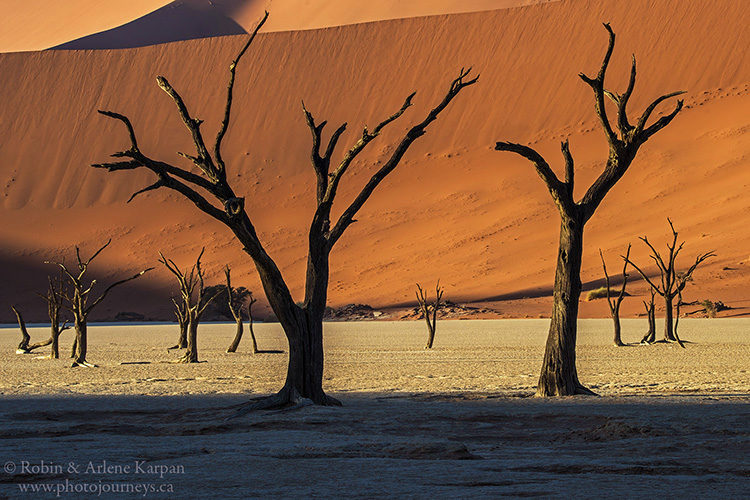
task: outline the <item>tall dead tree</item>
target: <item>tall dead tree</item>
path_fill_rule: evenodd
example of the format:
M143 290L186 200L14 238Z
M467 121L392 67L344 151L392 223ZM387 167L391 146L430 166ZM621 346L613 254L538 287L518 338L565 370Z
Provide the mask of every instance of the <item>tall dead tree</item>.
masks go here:
M625 295L628 279L627 268L628 264L627 257L629 257L631 246L629 243L624 261L622 276L622 282L618 297L613 297L611 293L611 284L602 251L599 248L599 253L601 258L606 284L606 296L614 326L614 344L617 346L625 346L621 338L621 327L619 313L620 307Z
M640 147L651 137L670 123L682 108L683 102L678 100L675 109L648 126L647 122L659 104L670 98L685 93L681 91L661 95L648 106L633 126L630 122L626 108L634 88L636 77L636 64L633 56L629 83L623 95L605 89L605 76L615 44L615 35L609 24L603 24L609 34L609 43L602 64L596 77L591 78L582 73L578 76L593 89L595 109L609 145L609 153L604 170L586 192L581 200L576 202L574 196L574 162L567 140L562 142L561 148L565 166L564 181L560 180L543 157L530 147L514 143L498 142L495 150L513 152L533 162L537 173L545 183L560 213L561 221L554 290L554 305L537 392L538 396L558 396L593 393L579 382L576 367L576 345L578 306L581 290L580 272L583 249L584 227L608 193L627 171ZM613 128L607 115L605 99L613 101L617 109L617 132Z
M389 156L337 219L332 220L331 212L340 182L357 156L390 124L403 115L411 105L415 94L408 95L400 109L371 129L366 127L335 168L331 168L336 147L346 128L346 123L336 129L324 145L322 135L326 122L317 123L311 113L303 106L304 115L312 136L311 162L316 178L316 206L307 238L308 253L304 300L298 305L294 299L278 266L263 246L245 207L245 199L237 196L227 178L227 169L222 156L221 147L230 122L233 90L237 65L268 16L264 17L230 66L225 111L213 148L213 154L209 153L200 127L203 122L191 115L182 97L163 76L157 77L157 83L173 100L182 119L192 136L196 149L196 155L181 154L193 162L203 175L151 158L140 149L133 126L127 116L109 111L99 111L105 116L118 120L124 124L129 134L130 148L114 155L119 161L92 165L112 171L129 170L144 168L156 174L157 181L132 196L163 187L177 191L196 205L198 209L227 226L255 264L266 296L275 315L280 322L289 343L289 360L286 380L282 388L276 395L247 405L244 411L289 404L303 397L321 405L336 405L341 403L325 394L322 384L324 358L322 328L329 281L329 256L334 246L353 222L357 214L383 180L396 168L413 142L426 133L426 129L464 88L475 83L477 78L467 80L470 70L462 70L457 78L452 81L442 101L428 113L425 119L408 129Z
M665 306L664 340L668 342L679 342L683 346L676 332L674 315L681 302L682 292L692 278L693 272L706 260L716 255L712 251L701 254L697 256L694 263L685 271L681 273L677 271L676 260L684 245L684 241L677 245L678 234L673 225L672 221L667 218L672 234L672 240L667 245L667 255L665 259L661 255L645 236L640 238L648 247L651 253L649 257L654 261L657 266L660 277L660 283L656 284L645 272L628 258L627 260L630 264L636 270L658 295L664 298ZM678 299L677 304L674 299Z
M174 306L174 312L178 322L179 330L179 335L177 344L167 349L168 350L179 349L183 349L187 348L188 320L188 315L185 307L185 303L181 296L177 298L173 297L171 299Z
M226 286L227 304L230 312L236 323L236 333L234 338L227 350L228 354L236 352L244 332L244 325L242 317L242 311L243 305L242 298L238 297L231 285L230 267L227 265L225 268ZM249 291L249 298L247 306L249 322L250 322L249 329L251 334L254 354L258 353L257 341L255 337L253 329L252 306L256 300Z
M202 316L209 304L214 300L218 293L211 295L206 294L204 279L204 272L201 266L201 259L204 253L205 247L200 253L195 263L189 271L183 272L172 260L167 258L160 252L160 262L177 278L180 288L180 300L182 304L181 309L187 318L187 345L185 354L177 361L181 363L199 363L198 357L197 338L198 327Z
M442 298L444 290L440 288L439 281L438 279L435 291L435 299L431 304L429 301L427 295L418 283L416 285L417 287L416 296L419 308L426 321L428 330L428 340L425 349L431 349L433 345L435 335L436 327L437 314L440 308L441 304L440 302Z
M64 298L73 316L73 323L76 334L74 342L73 362L72 366L94 367L97 366L86 361L87 351L87 325L89 316L93 309L101 303L114 288L138 278L153 268L146 269L132 276L110 284L98 297L92 299L93 288L96 284L96 280L89 281L86 274L92 261L104 250L110 245L111 239L100 248L88 259L82 259L79 246L75 246L77 264L77 268L69 269L65 263L48 261L44 263L54 264L60 267L68 283L68 289L64 293Z
M655 342L656 325L655 312L655 297L656 293L652 287L650 290L650 301L642 301L646 310L648 321L648 330L641 340L641 344L650 344Z

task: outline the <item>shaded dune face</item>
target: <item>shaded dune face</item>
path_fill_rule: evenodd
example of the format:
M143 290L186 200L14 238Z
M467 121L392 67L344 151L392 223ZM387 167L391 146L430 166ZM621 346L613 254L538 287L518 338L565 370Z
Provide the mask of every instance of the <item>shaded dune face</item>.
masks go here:
M124 25L98 33L87 36L53 47L53 49L109 49L143 47L162 43L246 33L245 29L235 21L216 8L210 0L180 0L171 3L153 12Z
M561 173L560 141L568 137L576 164L577 198L601 170L608 153L589 89L575 74L597 71L607 40L601 21L610 21L618 36L607 85L620 93L626 87L631 52L638 56L638 79L630 107L633 120L654 97L673 90L686 90L685 107L673 124L649 141L623 179L608 196L587 227L582 282L601 287L600 247L612 268L630 241L634 260L652 270L645 247L636 238L644 234L661 249L668 235L667 215L685 240L684 265L700 253L714 249L720 255L700 270L686 292L686 300L714 299L746 308L750 266L748 151L750 147L750 70L745 53L750 43L750 12L744 0L577 0L486 12L395 20L317 30L260 34L238 70L233 121L224 144L231 181L245 200L261 239L287 279L295 299L302 299L306 260L306 235L314 207L314 173L309 163L310 137L301 109L301 98L318 120L329 120L324 136L345 121L350 123L336 158L358 138L365 124L372 126L397 109L409 93L418 91L413 107L372 144L341 185L334 216L341 211L393 149L393 143L443 95L447 84L461 66L471 66L483 76L411 148L400 167L379 187L331 256L330 304L367 303L375 307L414 302L413 283L426 284L440 278L451 301L499 300L501 311L516 315L549 313L549 289L553 281L559 218L544 186L528 163L492 150L497 140L531 144ZM97 115L96 109L105 108L128 114L138 132L140 145L149 156L190 168L175 152L193 153L191 140L171 101L155 84L155 75L164 75L182 94L194 116L204 120L204 135L212 142L222 117L228 65L246 38L242 35L193 40L124 50L66 51L0 54L0 92L0 265L5 285L0 288L0 321L12 320L11 302L45 317L45 309L32 292L45 289L47 267L33 264L73 255L73 244L81 244L85 252L112 237L116 240L101 258L103 278L112 279L155 264L160 249L183 266L193 261L204 244L209 283L222 282L221 265L230 264L237 283L261 292L255 268L227 229L166 190L147 193L126 205L129 195L154 181L147 172L108 173L87 167L128 146L124 128ZM101 312L140 311L151 317L171 318L172 277L157 269L145 280L122 289L123 302ZM581 303L583 317L608 315L604 300ZM641 296L623 302L623 316L642 312ZM646 290L633 278L632 288L641 294Z

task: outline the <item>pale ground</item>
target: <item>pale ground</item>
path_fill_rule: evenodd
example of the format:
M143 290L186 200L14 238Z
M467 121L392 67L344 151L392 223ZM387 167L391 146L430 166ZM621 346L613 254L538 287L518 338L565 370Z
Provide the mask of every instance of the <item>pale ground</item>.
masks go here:
M283 382L286 354L248 355L246 338L236 355L222 352L233 334L233 325L204 325L199 334L201 365L166 364L177 355L164 350L176 336L176 326L126 326L90 328L90 360L101 366L95 369L68 368L69 360L51 361L13 353L19 337L16 329L0 329L1 462L15 464L16 470L0 474L0 498L42 495L20 492L18 483L71 484L151 483L174 491L146 495L159 498L333 497L556 497L684 497L747 498L750 494L748 455L750 319L682 320L681 336L690 342L685 349L664 345L617 348L610 345L610 320L582 320L579 338L579 376L603 398L531 399L546 334L546 320L441 321L433 351L422 350L425 334L422 322L327 323L325 389L343 401L344 408L305 407L293 411L266 412L225 420L248 395L275 391ZM132 466L137 458L153 465L184 467L162 478L141 471L83 474L89 461ZM280 328L273 323L256 326L260 349L287 349ZM22 460L37 465L41 462L65 465L66 470L21 473ZM624 340L639 340L645 320L624 320ZM31 329L34 341L46 335L46 329ZM69 348L70 333L64 333L63 352ZM71 461L80 467L78 473L66 469ZM122 361L151 361L147 364L118 364Z

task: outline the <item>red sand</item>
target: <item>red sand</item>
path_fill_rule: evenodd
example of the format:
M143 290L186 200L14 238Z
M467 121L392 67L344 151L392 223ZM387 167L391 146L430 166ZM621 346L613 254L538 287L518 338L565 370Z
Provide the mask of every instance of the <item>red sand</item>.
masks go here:
M575 74L597 71L607 39L600 21L610 21L619 38L609 77L611 88L625 87L630 53L638 55L639 78L631 105L634 115L656 96L676 89L687 89L686 108L672 125L647 142L625 178L614 188L588 226L582 281L596 287L601 274L597 248L602 248L614 269L617 255L632 241L635 261L649 263L639 236L644 234L661 247L666 240L668 215L685 238L684 265L700 252L715 249L719 256L697 272L685 298L722 300L744 315L750 306L747 286L750 275L748 176L750 66L747 59L750 14L743 0L636 0L630 1L572 0L512 9L395 20L318 30L263 34L239 69L234 121L226 140L226 160L264 243L282 269L294 293L301 296L305 261L305 234L313 204L313 173L308 161L310 140L299 105L302 97L318 119L350 125L341 147L351 144L365 123L371 124L395 111L409 92L418 90L414 107L377 140L341 186L338 210L343 208L403 131L437 101L460 67L471 65L483 74L478 85L467 89L408 153L401 167L381 186L332 254L331 305L360 302L382 307L412 302L414 282L430 283L440 278L451 301L542 297L498 303L501 312L515 316L548 314L559 218L545 188L529 164L509 154L492 151L496 139L533 144L560 170L559 140L568 137L577 163L580 194L602 168L607 146L595 119L590 91ZM0 55L0 138L0 257L5 285L0 292L0 321L10 321L9 303L16 302L41 317L42 304L31 292L43 287L47 269L40 261L70 253L76 242L91 250L111 236L117 239L96 268L108 277L155 264L159 248L185 266L205 244L211 281L220 280L220 265L228 261L236 271L236 282L260 290L252 264L226 229L174 195L159 190L125 205L128 196L151 180L147 173L107 173L86 167L126 145L124 129L95 114L98 107L128 113L138 130L142 148L152 156L182 164L174 152L191 150L191 142L170 101L153 81L163 73L181 91L194 114L205 120L204 131L212 138L219 121L228 63L245 39L235 35L124 50L40 52ZM168 316L171 279L161 268L117 297L128 297L126 306L114 299L101 309L102 318L127 309ZM581 306L583 316L605 316L603 300ZM626 316L641 310L640 297L623 303Z

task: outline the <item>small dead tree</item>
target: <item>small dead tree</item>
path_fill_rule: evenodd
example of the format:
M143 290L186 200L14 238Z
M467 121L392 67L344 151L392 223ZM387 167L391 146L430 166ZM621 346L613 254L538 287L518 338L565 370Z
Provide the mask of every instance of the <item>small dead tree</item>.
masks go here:
M87 351L87 325L90 314L108 295L116 287L138 278L154 268L148 268L132 276L113 283L106 288L99 296L92 300L91 295L96 284L96 280L88 281L86 274L92 261L104 251L112 242L111 238L107 243L100 248L88 259L82 259L79 246L75 246L77 264L77 268L69 269L67 265L61 262L45 261L45 263L56 265L60 267L69 285L63 296L69 309L73 315L73 322L76 334L72 354L73 362L72 366L94 367L97 366L86 361Z
M640 343L645 344L650 344L655 342L656 327L655 310L655 299L656 293L652 287L650 290L650 301L643 301L646 310L648 321L648 331L641 340Z
M180 296L179 298L171 297L174 307L174 312L178 322L179 330L179 336L177 344L171 347L166 350L183 349L187 348L187 339L189 318L185 306L184 300Z
M145 168L156 175L156 182L135 193L131 200L138 194L164 187L178 192L192 202L199 210L226 225L233 233L255 265L268 301L289 342L289 360L285 384L275 396L247 404L242 412L297 403L300 398L309 398L317 405L340 405L337 400L325 394L322 386L324 361L323 344L323 317L327 300L329 277L330 253L350 225L355 222L358 212L385 178L394 171L411 145L426 132L427 128L464 88L474 84L479 78L468 79L471 70L462 70L451 83L444 97L423 120L410 128L382 164L336 220L331 214L340 182L356 158L385 128L404 114L411 105L415 94L409 95L399 109L371 129L366 127L338 164L332 169L333 156L339 141L346 129L346 123L339 126L324 145L322 135L326 122L317 123L303 103L302 110L312 136L311 164L316 178L316 206L307 238L308 252L304 299L299 305L294 299L278 266L263 246L245 206L245 199L237 196L229 181L221 147L230 122L236 68L268 16L263 18L230 66L224 114L211 155L208 150L200 127L202 122L191 115L182 97L163 76L157 77L157 83L173 100L185 125L191 133L196 150L196 155L184 154L200 171L203 175L151 158L140 149L133 126L127 116L109 111L99 111L102 115L122 122L128 131L130 145L128 149L114 154L118 161L92 165L112 172Z
M628 263L627 258L630 254L631 245L629 243L627 250L622 273L622 282L618 297L613 297L611 293L611 284L602 251L599 248L599 253L601 258L606 284L606 296L614 326L614 344L617 346L625 346L621 338L621 327L619 313L620 307L625 295L628 278L627 269Z
M19 309L14 305L11 308L16 316L22 336L21 341L17 347L16 354L24 354L29 352L29 345L31 338L28 332L25 321Z
M706 260L716 255L711 251L698 255L695 261L685 272L679 273L677 269L676 260L684 245L684 241L677 245L678 233L675 229L672 221L667 218L672 234L672 240L667 245L667 254L665 259L662 256L645 236L638 238L648 246L651 253L649 257L656 263L660 276L660 283L656 284L645 272L628 258L626 260L635 269L657 294L664 298L665 306L664 340L668 342L678 342L684 347L676 332L674 315L681 302L682 291L692 279L693 272Z
M167 258L160 252L160 262L177 278L180 288L180 299L182 303L181 309L187 317L187 345L185 354L176 362L183 363L198 363L197 333L199 324L202 316L208 306L218 294L209 295L205 294L204 272L200 262L206 248L203 248L194 264L189 271L183 272L172 260Z
M227 265L225 269L227 302L228 308L236 323L236 333L234 338L227 350L228 354L236 352L244 332L244 326L242 316L242 298L238 297L231 285L230 267ZM252 339L253 347L253 353L257 355L258 351L257 342L254 334L253 327L252 306L257 300L252 296L252 292L248 292L249 299L247 304L249 323L249 328Z
M59 359L59 338L62 332L70 328L65 320L61 325L61 312L63 308L64 294L64 276L62 273L59 279L54 279L48 276L48 288L46 294L39 294L42 299L47 303L51 330L49 340L42 343L38 346L47 345L51 345L50 359ZM30 350L35 347L31 345Z
M416 285L417 288L416 295L419 307L426 321L428 330L428 340L425 349L431 349L433 346L436 328L437 313L440 308L444 289L440 289L439 279L436 286L436 292L434 301L431 304L428 299L427 295L418 283Z
M564 181L560 180L543 157L530 147L508 142L497 142L496 150L516 153L533 163L537 173L545 183L561 215L560 235L553 298L553 309L537 391L538 396L559 396L594 393L579 383L576 366L576 346L578 307L581 290L580 272L582 259L584 227L609 192L627 171L641 146L656 133L668 125L682 109L684 101L678 100L674 110L647 127L647 122L659 104L684 92L673 92L658 97L643 112L635 125L631 124L626 107L634 89L636 77L636 63L633 55L629 83L623 95L605 89L605 76L615 44L615 34L608 24L603 24L609 35L609 44L597 76L591 78L582 73L578 75L593 90L595 109L609 145L609 153L604 170L579 201L574 200L574 162L567 139L560 144L565 166ZM617 133L610 122L605 105L606 99L613 101L617 110Z

